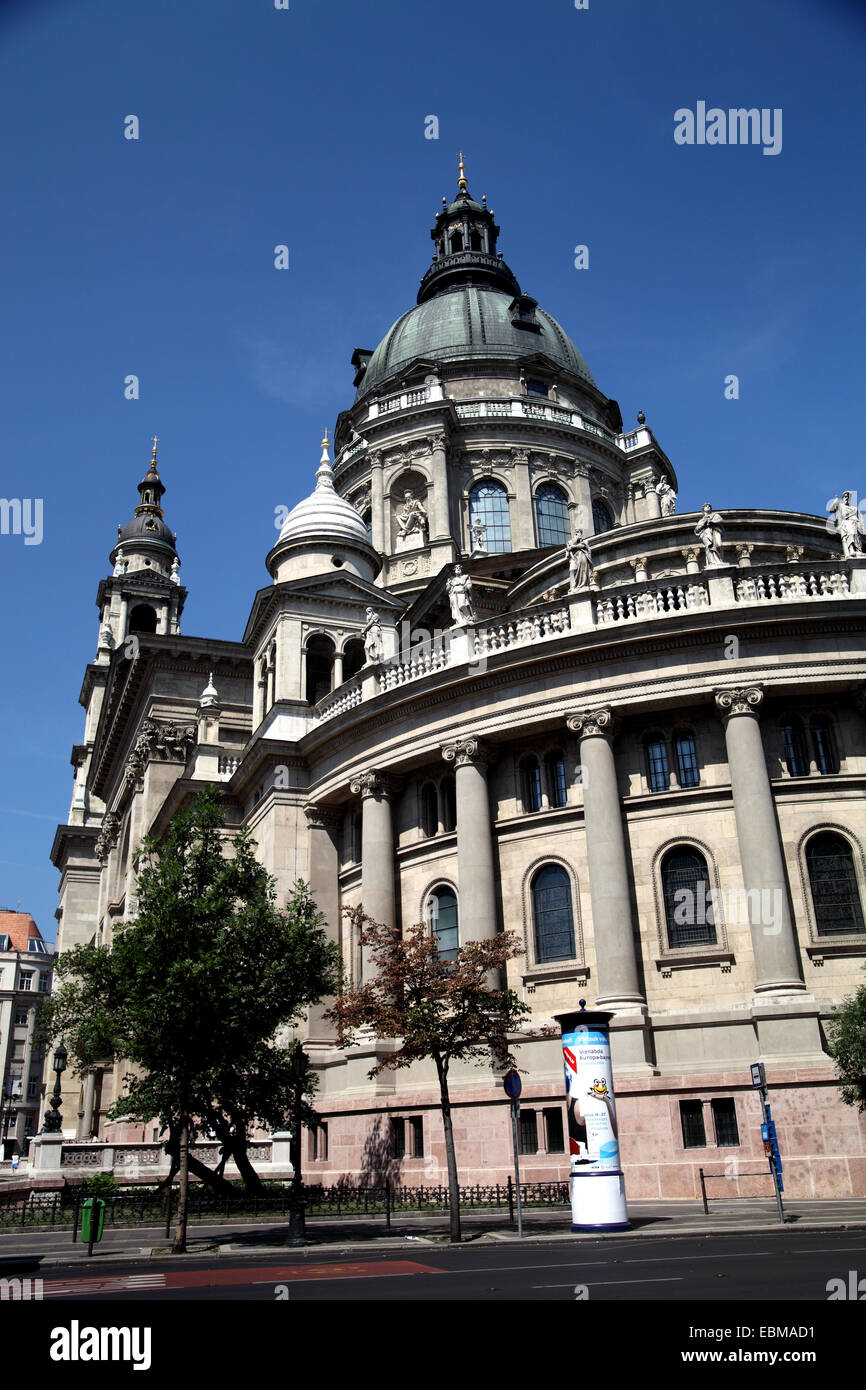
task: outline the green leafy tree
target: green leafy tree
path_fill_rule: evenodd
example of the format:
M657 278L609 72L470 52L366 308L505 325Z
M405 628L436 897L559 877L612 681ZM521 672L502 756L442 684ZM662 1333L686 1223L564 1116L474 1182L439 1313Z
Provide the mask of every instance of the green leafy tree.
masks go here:
M376 1038L400 1040L397 1050L384 1052L369 1074L372 1078L385 1069L401 1069L425 1059L432 1059L438 1076L448 1170L451 1241L461 1240L458 1173L453 1134L448 1074L452 1062L493 1063L503 1069L514 1065L509 1038L531 1013L512 990L491 988L490 979L497 978L508 960L524 952L515 933L503 933L489 940L468 943L458 949L455 962L447 962L438 955L437 939L422 922L412 927L402 936L389 926L374 922L361 908L344 909L375 962L377 973L371 981L338 997L329 1013L336 1023L338 1043L349 1046L360 1028L371 1029Z
M197 1120L208 1115L228 1120L232 1151L244 1157L249 1125L258 1115L274 1113L254 1087L252 1104L239 1105L244 1083L251 1085L257 1069L280 1068L269 1049L279 1031L299 1021L307 1007L340 989L341 971L338 945L328 942L308 887L297 883L284 910L277 907L273 880L255 858L252 835L244 828L227 843L221 793L212 787L199 794L193 806L174 817L162 839L145 838L136 857L138 908L136 918L118 926L111 946L80 946L63 955L57 968L64 982L49 1005L47 1028L53 1037L63 1036L80 1072L99 1058L124 1059L135 1066L111 1112L111 1118L160 1119L175 1146L180 1180L175 1252L185 1250L190 1131Z
M856 1106L860 1112L866 1110L866 985L862 985L852 997L844 1001L835 1011L827 1025L827 1051L835 1063L842 1082L841 1094L845 1103Z

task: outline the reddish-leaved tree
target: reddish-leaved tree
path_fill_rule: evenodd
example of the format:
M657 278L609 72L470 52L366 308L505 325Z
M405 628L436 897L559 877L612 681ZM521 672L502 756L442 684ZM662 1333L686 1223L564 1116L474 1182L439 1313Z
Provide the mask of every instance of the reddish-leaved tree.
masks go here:
M369 1075L373 1077L383 1070L404 1068L419 1060L432 1059L438 1075L448 1169L451 1241L460 1242L459 1186L449 1098L449 1069L452 1061L489 1062L504 1069L515 1065L509 1039L531 1013L512 990L492 988L490 981L499 978L508 960L524 953L518 936L509 932L461 946L453 963L442 959L437 952L438 940L422 922L413 926L402 936L388 925L375 922L360 907L343 909L375 965L376 975L366 983L339 996L330 1011L341 1046L351 1045L360 1029L371 1030L376 1038L398 1040L400 1047L382 1054Z

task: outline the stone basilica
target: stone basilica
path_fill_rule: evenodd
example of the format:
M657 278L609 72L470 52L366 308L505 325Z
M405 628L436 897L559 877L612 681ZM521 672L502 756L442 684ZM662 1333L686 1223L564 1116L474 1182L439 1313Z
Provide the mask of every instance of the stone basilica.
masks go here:
M521 287L502 255L493 211L470 195L461 160L457 196L435 216L432 259L411 307L373 350L353 352L355 398L324 442L313 493L286 515L240 640L185 636L176 538L164 519L156 443L133 517L119 532L97 595L100 635L79 696L86 713L68 822L58 828L51 857L61 874L58 948L111 939L114 924L136 910L132 853L145 831L159 832L205 781L222 785L232 826L248 825L283 895L299 877L309 882L356 983L371 970L340 909L360 902L377 921L428 924L444 953L507 928L521 934L526 953L509 963L508 982L532 1008L535 1024L586 1001L611 1011L621 1151L629 1197L695 1197L698 1167L720 1176L710 1195L772 1191L767 1179L735 1178L765 1168L750 1062L765 1062L789 1196L848 1196L866 1192L866 1129L840 1100L822 1029L832 1006L858 986L866 952L863 789L866 784L866 569L860 515L845 493L831 519L787 511L728 508L716 493L699 514L677 514L675 470L641 414L630 431L564 328ZM387 1040L339 1050L320 1007L302 1030L320 1077L319 1124L305 1139L305 1174L311 1182L364 1174L383 1155L405 1185L446 1180L436 1075L422 1066L367 1079ZM569 1160L559 1042L542 1037L519 1045L524 1084L519 1136L525 1180L566 1177ZM451 1079L460 1181L503 1182L511 1168L510 1114L498 1074L468 1065ZM108 1064L79 1081L66 1072L66 1136L144 1138L139 1127L106 1122L117 1079Z

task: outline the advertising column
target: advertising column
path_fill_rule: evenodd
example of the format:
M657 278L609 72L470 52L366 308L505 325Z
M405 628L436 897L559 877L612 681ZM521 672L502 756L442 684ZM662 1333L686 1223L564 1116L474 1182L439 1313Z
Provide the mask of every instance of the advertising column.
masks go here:
M571 1166L572 1230L629 1230L623 1174L621 1168L610 1054L609 1025L611 1014L603 1011L587 1012L582 1006L581 1011L554 1016L561 1028Z

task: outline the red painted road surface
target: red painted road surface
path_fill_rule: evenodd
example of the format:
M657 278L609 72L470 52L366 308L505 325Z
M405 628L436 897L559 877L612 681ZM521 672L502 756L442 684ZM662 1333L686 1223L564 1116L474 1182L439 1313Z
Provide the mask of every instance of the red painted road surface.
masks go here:
M378 1261L372 1262L286 1265L182 1271L85 1277L63 1280L45 1280L43 1298L68 1296L79 1297L130 1292L252 1283L261 1284L353 1278L366 1278L443 1273L438 1269L412 1261Z

